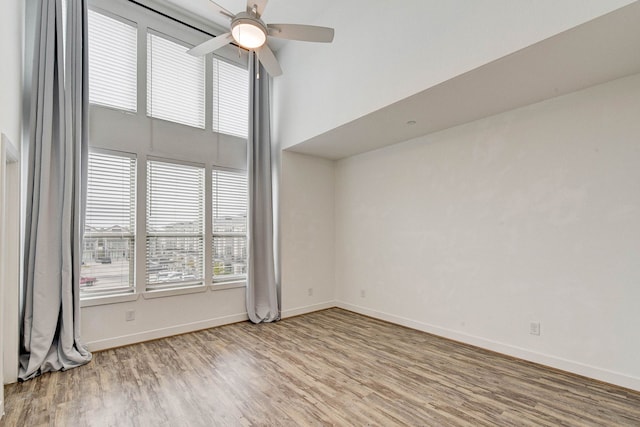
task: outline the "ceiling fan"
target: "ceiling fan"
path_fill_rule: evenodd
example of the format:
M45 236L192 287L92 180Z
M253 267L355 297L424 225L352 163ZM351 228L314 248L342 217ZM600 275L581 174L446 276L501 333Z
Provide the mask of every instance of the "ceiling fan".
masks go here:
M274 77L282 74L282 70L273 52L267 44L267 37L314 42L332 42L334 37L334 28L293 24L266 24L262 21L261 17L269 0L248 0L246 10L234 14L223 8L211 0L218 12L231 20L230 27L230 32L215 37L189 50L188 53L194 56L201 56L212 52L234 41L242 47L256 52L258 58L269 74Z

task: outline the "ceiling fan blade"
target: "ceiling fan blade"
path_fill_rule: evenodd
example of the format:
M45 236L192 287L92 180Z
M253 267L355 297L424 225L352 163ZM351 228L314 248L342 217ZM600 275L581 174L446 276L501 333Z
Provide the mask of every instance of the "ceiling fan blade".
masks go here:
M269 36L285 39L294 40L316 42L332 42L334 37L334 29L332 28L306 25L290 24L268 24Z
M254 7L255 7L258 18L262 15L266 6L268 2L268 0L247 0L247 13L251 13Z
M228 17L232 19L232 18L236 15L221 6L214 1L210 0L210 8L213 10L214 14L221 14Z
M200 44L187 51L188 54L195 56L202 56L206 54L210 53L232 42L233 40L231 33L226 33L219 36L215 37Z
M257 55L259 60L262 64L270 76L275 77L282 75L282 70L272 50L268 46L266 43L262 47L256 50Z

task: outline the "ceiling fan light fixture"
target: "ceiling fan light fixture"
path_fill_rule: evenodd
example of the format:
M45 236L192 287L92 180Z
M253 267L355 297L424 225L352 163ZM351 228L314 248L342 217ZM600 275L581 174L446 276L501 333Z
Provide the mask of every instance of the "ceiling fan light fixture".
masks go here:
M256 49L264 45L267 39L267 31L265 26L258 20L251 18L239 18L234 19L231 25L231 34L235 41L241 46L247 49Z
M261 18L269 0L247 0L247 6L244 11L234 14L216 4L214 0L194 0L214 5L214 9L231 20L229 31L203 42L187 51L191 55L201 57L233 43L245 49L256 52L257 59L271 77L276 77L282 75L282 70L274 53L268 45L267 38L273 37L278 39L330 43L334 38L334 28L296 24L266 24Z

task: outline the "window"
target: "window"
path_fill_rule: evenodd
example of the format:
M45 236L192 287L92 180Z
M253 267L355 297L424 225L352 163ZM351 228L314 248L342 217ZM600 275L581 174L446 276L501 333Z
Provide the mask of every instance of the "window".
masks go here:
M194 57L186 53L189 48L154 34L148 33L147 41L147 114L151 117L167 120L182 124L200 128L205 128L205 61L203 57Z
M247 260L247 180L246 173L220 170L214 170L212 174L213 234L213 282L231 281L246 278Z
M204 282L204 168L202 167L151 160L147 165L147 218L146 267L147 289L172 288Z
M248 133L248 116L249 94L248 83L249 79L247 70L214 57L213 62L213 131L232 135L247 139Z
M131 2L104 0L91 0L89 15L89 81L91 107L89 145L92 151L86 237L84 242L81 295L86 305L131 301L143 294L150 298L242 286L246 280L247 238L247 194L245 173L246 165L246 144L249 101L247 52L229 47L199 58L186 54L188 48L207 38L200 31L176 22Z
M88 12L89 68L89 99L90 103L131 111L136 111L137 88L137 29L133 26L91 10Z
M133 291L134 283L135 205L135 183L136 159L132 156L90 152L88 164L88 181L80 288L83 296L128 292Z

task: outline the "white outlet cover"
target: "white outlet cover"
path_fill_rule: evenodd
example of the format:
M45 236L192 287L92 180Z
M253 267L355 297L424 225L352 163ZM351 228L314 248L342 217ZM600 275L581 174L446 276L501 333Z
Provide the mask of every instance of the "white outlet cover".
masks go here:
M530 334L533 335L539 336L541 331L541 329L540 322L531 322L530 325Z

